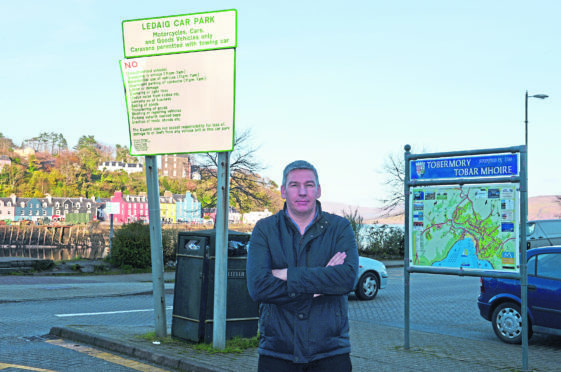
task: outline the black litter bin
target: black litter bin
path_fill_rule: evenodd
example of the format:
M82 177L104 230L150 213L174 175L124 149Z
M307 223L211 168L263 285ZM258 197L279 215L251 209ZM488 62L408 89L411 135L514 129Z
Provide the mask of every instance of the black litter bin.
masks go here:
M215 229L187 232L179 232L178 237L177 260L172 322L172 336L197 342L211 343L213 338L214 297L216 237ZM226 340L237 336L247 338L257 335L259 313L258 304L250 298L247 288L246 268L247 256L247 248L250 238L250 234L233 231L228 231L227 295L226 308Z

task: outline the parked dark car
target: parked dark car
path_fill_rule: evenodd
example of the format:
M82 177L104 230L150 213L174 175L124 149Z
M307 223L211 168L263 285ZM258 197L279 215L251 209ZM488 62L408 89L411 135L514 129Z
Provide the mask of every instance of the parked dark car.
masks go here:
M535 248L527 251L528 273L528 339L535 333L541 333L561 335L561 246ZM482 277L478 306L482 317L492 323L493 330L500 340L511 344L521 343L522 335L521 299L520 280Z

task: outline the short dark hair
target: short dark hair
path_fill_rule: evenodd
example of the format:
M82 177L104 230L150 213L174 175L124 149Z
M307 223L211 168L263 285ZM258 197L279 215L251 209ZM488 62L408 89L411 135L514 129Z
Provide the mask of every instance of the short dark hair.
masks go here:
M317 171L315 167L310 163L306 161L302 160L296 160L287 165L284 169L283 173L282 186L286 187L286 183L287 181L288 175L291 171L299 169L304 169L311 170L314 174L315 178L316 186L319 186L319 180Z

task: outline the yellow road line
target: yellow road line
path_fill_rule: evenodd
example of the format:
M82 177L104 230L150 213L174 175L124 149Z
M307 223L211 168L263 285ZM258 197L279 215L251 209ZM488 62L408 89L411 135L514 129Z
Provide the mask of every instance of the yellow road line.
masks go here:
M56 371L45 369L32 367L28 366L24 366L20 365L3 363L0 362L0 370L1 370L9 368L14 368L26 370L42 372L56 372Z
M100 359L140 371L151 372L167 372L168 370L158 368L154 366L128 359L106 352L92 348L87 346L68 343L61 339L45 341L50 344L70 349Z

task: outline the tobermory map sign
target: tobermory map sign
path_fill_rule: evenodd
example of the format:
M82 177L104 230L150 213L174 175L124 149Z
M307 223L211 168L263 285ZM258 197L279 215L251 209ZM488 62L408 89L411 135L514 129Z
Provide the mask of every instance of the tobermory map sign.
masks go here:
M471 270L485 270L513 272L519 272L519 184L508 179L519 175L519 153L503 153L501 154L448 157L443 153L441 157L429 155L409 162L410 180L408 217L409 231L409 258L411 266ZM446 181L447 186L438 184L439 180ZM494 184L484 183L487 178ZM423 181L431 182L423 187ZM474 180L471 185L467 180Z
M498 184L490 185L411 187L410 205L413 209L410 213L410 254L411 266L426 266L440 268L453 268L467 270L488 270L517 272L519 259L518 254L518 213L518 192L515 185Z
M488 177L494 177L513 176L518 175L518 158L517 154L502 154L498 155L493 155L451 158L426 159L411 161L411 166L410 171L411 179L436 179L459 178Z

